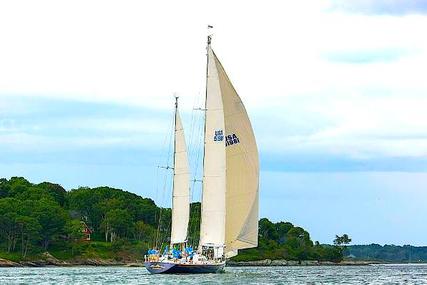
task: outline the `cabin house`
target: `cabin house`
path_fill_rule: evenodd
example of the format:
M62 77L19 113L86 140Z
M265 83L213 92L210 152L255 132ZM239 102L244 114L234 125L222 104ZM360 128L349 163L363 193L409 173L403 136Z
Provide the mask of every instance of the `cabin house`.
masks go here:
M84 221L81 221L83 237L82 240L85 241L90 241L91 239L91 235L93 232Z

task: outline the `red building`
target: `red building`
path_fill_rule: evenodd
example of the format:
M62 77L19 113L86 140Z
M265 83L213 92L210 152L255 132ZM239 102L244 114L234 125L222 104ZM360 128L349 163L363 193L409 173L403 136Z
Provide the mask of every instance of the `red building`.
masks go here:
M86 241L90 241L91 239L91 235L93 232L87 225L84 221L81 221L83 237L82 240Z

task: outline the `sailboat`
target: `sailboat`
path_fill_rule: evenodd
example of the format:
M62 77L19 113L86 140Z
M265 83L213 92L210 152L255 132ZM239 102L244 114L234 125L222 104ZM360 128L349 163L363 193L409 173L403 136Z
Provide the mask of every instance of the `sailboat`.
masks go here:
M186 245L189 219L190 203L190 189L189 184L190 176L184 132L178 109L178 102L176 98L175 106L174 173L173 184L171 240L169 245L172 250L161 254L155 250L150 250L144 265L150 273L214 273L223 271L227 259L238 254L238 250L258 246L258 202L259 180L259 163L257 145L251 124L245 108L243 104L211 46L211 36L208 36L207 47L206 88L205 106L204 147L200 236L199 245L196 251Z

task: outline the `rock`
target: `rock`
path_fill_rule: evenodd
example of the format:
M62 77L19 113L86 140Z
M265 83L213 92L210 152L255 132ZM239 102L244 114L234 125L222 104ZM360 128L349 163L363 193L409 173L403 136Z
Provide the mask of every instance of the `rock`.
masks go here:
M142 263L129 263L124 266L128 267L144 267L144 264Z
M344 260L346 261L342 261L336 265L349 266L360 266L373 264L373 262L368 261L364 261L348 260Z
M22 261L19 263L23 266L28 267L42 267L46 266L46 263L45 262L37 261Z
M305 261L301 261L300 265L307 266L314 266L319 265L319 262L315 260L303 260Z
M53 256L48 252L45 252L41 255L46 265L63 266L67 266L68 264L67 262L59 260Z
M74 260L72 263L72 265L79 265L98 266L122 266L126 265L125 263L116 261L114 260L108 260L102 259L91 258L87 259L82 259Z
M321 265L325 265L330 266L337 265L337 263L329 261L323 261L319 264Z
M287 264L290 266L296 266L300 265L300 262L298 261L293 260L289 260L288 262L287 260Z
M242 261L238 262L234 261L229 261L228 260L227 265L232 266L270 266L272 261L269 259L263 259L265 260L249 261Z
M282 259L280 260L272 260L270 265L273 266L286 266L288 265L288 261L286 260L282 260Z
M22 266L21 264L8 260L0 258L0 267L18 267Z

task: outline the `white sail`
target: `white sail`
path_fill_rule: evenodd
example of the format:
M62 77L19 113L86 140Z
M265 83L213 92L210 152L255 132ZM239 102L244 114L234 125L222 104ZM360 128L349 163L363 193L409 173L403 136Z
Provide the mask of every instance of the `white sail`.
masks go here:
M204 177L202 207L201 246L209 243L226 246L225 250L227 256L232 256L237 254L238 249L256 247L258 243L258 207L259 167L258 152L252 127L243 103L231 83L225 71L212 49L208 45L208 65L206 115Z
M259 165L258 152L255 138L250 121L244 106L217 57L213 53L213 58L216 64L219 82L222 96L225 126L226 166L226 222L225 227L226 255L231 256L237 254L238 249L250 248L258 246L258 201L259 179Z
M187 232L189 220L190 195L189 182L190 176L186 145L184 132L177 106L176 105L175 122L175 134L174 157L173 195L172 204L172 221L171 240L171 244L184 243L187 238Z
M225 203L226 181L226 163L225 140L224 133L225 127L224 120L223 103L217 68L212 49L208 46L207 86L205 107L206 111L205 124L205 137L203 179L202 206L201 217L200 240L199 245L204 246L208 245L223 246L225 243L225 219L226 207Z

